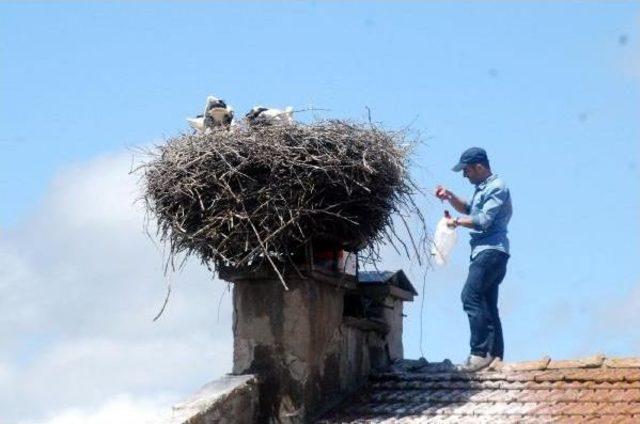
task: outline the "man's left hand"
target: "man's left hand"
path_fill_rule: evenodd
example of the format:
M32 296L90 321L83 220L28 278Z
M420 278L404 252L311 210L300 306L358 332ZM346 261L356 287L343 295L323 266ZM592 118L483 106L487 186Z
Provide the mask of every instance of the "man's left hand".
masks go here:
M448 218L446 222L447 227L452 228L456 228L458 225L457 218Z

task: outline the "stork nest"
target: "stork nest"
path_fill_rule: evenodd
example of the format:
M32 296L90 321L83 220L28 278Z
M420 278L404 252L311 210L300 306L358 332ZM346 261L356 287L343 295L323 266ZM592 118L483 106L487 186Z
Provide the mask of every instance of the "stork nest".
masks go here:
M185 134L172 138L148 152L152 157L137 170L142 171L143 195L147 210L156 221L158 235L169 247L171 260L180 254L195 254L215 273L221 266L237 268L269 263L277 272L288 265L297 251L307 243L319 241L341 246L346 250L362 252L365 259L377 260L380 242L388 242L397 247L401 245L408 256L411 249L420 257L419 241L412 236L406 220L409 214L416 214L424 230L424 221L413 199L418 190L408 174L408 158L412 142L407 142L406 132L388 132L376 125L334 120L305 124L282 124L216 129L207 134ZM400 218L409 236L406 243L394 227L394 215Z

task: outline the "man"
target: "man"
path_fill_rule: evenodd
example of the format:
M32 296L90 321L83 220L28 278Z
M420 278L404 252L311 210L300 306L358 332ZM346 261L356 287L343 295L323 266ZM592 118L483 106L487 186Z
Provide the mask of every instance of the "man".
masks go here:
M469 273L461 295L463 307L468 316L470 327L470 355L465 364L459 367L463 371L477 371L486 367L496 358L502 359L504 349L502 331L497 305L498 299L498 288L504 277L509 256L509 242L507 236L507 226L512 214L512 209L510 193L503 181L493 174L485 150L476 146L467 150L462 154L458 164L453 167L454 172L463 171L463 175L475 186L475 191L469 204L441 185L436 187L436 195L439 199L448 201L456 210L465 215L455 218L450 218L447 225L454 228L458 226L469 228L471 237L470 243L471 249Z

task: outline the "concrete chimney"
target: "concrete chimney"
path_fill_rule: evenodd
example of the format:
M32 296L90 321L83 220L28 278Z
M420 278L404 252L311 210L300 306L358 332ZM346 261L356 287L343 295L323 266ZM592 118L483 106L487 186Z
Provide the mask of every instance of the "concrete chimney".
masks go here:
M397 359L402 359L402 334L403 302L412 300L416 293L403 272L360 273L361 278L338 271L335 266L318 266L317 261L310 260L303 268L285 275L288 291L283 286L275 274L267 269L260 271L222 271L220 277L233 283L233 326L234 342L233 375L253 374L257 376L259 399L255 416L257 422L301 423L310 421L335 405L363 384L372 370L384 368Z

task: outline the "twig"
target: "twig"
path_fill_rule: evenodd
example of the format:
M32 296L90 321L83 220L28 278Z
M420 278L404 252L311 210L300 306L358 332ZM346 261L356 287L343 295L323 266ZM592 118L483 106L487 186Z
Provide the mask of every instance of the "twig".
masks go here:
M157 314L153 319L152 321L155 322L163 313L168 303L172 288L171 287L171 282L170 277L166 277L167 281L167 293L161 308Z
M270 254L266 248L266 247L262 241L258 232L253 224L249 218L249 222L260 244L264 254L267 259L270 263L273 269L276 273L280 280L284 288L288 291L289 289L283 277L278 268L273 261Z

